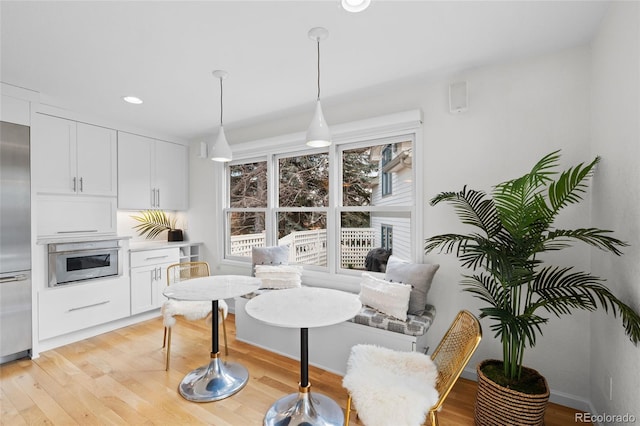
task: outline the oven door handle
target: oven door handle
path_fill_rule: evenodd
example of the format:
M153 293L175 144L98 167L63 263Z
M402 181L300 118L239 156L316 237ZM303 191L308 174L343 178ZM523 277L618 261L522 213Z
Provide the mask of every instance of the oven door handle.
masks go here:
M78 250L60 251L50 252L49 255L54 255L83 254L88 254L101 253L108 254L106 253L114 251L118 252L121 248L111 247L113 248L106 248L86 249Z

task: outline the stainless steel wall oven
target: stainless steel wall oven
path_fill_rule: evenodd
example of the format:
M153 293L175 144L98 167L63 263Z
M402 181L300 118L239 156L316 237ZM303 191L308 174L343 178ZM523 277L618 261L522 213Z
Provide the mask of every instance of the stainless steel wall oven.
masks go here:
M122 275L121 248L118 240L105 240L101 241L81 242L48 244L49 266L49 287L71 284L77 282Z

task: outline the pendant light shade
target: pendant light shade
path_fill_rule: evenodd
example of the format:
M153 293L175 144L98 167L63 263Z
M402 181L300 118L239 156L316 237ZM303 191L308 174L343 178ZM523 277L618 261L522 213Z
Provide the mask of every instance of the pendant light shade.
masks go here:
M232 152L230 147L227 141L223 126L220 126L219 132L217 137L214 143L211 154L211 160L221 162L227 162L232 160Z
M325 119L323 115L320 100L317 100L315 112L310 125L307 131L306 138L306 145L313 147L322 147L331 145L331 134Z
M213 71L213 75L220 80L220 127L218 135L213 145L211 152L211 160L221 162L227 162L232 160L232 152L227 140L224 130L223 123L223 87L222 80L228 76L228 72L221 70Z
M313 147L322 147L331 145L331 133L323 114L320 99L320 41L326 39L328 36L328 31L324 28L320 27L316 27L309 30L308 35L310 39L316 41L317 47L317 100L315 112L312 120L308 128L306 136L306 145Z

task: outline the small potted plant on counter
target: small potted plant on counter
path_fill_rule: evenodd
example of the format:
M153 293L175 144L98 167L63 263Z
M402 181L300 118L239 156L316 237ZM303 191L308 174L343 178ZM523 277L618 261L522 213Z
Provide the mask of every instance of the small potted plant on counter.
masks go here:
M139 216L130 216L141 224L134 226L140 236L144 236L146 233L146 239L153 239L161 233L167 230L167 241L183 241L183 233L182 229L177 229L177 218L169 214L162 210L146 210L141 212Z

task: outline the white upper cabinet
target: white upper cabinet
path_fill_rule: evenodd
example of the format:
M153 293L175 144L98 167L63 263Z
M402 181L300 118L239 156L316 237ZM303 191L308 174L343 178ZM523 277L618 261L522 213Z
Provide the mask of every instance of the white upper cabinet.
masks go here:
M117 196L117 146L116 131L114 130L41 114L36 114L32 132L34 175L37 193L72 195L105 196Z
M187 166L188 160L188 151L186 146L157 140L124 132L118 132L118 209L135 209L139 210L148 209L187 210L188 172Z

